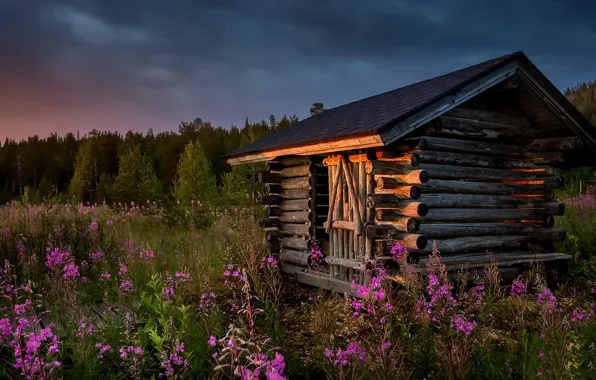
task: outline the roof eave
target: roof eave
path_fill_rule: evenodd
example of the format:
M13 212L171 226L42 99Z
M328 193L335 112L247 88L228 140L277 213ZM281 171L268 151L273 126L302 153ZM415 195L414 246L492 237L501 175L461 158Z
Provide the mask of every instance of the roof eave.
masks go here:
M314 143L295 147L278 149L236 156L227 158L226 162L231 165L261 162L275 159L277 157L292 155L311 155L329 153L354 149L362 149L383 146L383 142L379 133L370 135L346 138L332 141Z

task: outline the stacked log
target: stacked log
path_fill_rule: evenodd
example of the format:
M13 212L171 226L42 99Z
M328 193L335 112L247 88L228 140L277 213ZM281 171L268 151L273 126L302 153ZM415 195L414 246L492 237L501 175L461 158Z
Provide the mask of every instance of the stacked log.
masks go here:
M374 208L374 224L368 226L366 232L369 238L375 240L375 254L380 260L391 255L391 246L398 242L416 257L430 253L433 240L442 254L453 255L490 250L507 251L539 250L545 253L552 252L553 242L565 239L565 232L555 227L555 216L564 214L565 206L554 198L554 190L565 187L564 178L556 175L554 167L565 162L566 153L582 147L581 142L576 137L538 138L538 132L527 119L481 110L455 109L432 123L440 127L416 132L416 137L407 137L368 154L367 172L373 176L375 188L367 195L367 205Z
M294 272L302 268L288 268L286 264L302 266L308 265L300 254L307 254L307 244L313 233L312 227L316 210L313 194L312 180L313 176L313 163L309 157L297 156L286 156L267 162L267 171L258 174L258 181L266 185L268 194L261 196L261 203L267 206L267 218L260 220L259 225L267 230L266 235L271 255L279 255L282 261L287 261L282 267Z

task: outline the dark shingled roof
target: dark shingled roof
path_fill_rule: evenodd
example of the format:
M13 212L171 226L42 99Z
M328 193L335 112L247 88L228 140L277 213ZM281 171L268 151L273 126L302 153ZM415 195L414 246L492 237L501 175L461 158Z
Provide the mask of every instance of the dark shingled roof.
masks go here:
M430 105L471 83L516 60L529 60L522 52L516 52L427 80L413 84L334 108L308 118L225 155L224 157L235 157L267 151L317 143L338 140L350 137L365 136L378 134L382 129L395 124L420 109Z

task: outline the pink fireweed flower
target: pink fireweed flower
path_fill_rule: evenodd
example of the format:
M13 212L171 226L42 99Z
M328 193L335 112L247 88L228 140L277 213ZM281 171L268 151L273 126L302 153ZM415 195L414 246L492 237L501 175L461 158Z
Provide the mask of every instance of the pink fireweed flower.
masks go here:
M512 282L510 294L512 296L522 296L526 294L527 290L525 284L521 281L516 281L518 280Z
M572 313L571 322L582 322L586 325L590 319L595 316L594 306L595 305L591 304L590 309L586 310L582 308L576 308Z
M89 318L83 317L79 320L79 322L78 329L76 335L78 338L83 339L87 336L91 336L95 334L97 331L94 326L92 322Z
M311 266L321 266L326 263L325 262L325 257L321 251L321 250L317 248L313 248L309 257L307 261Z
M126 293L131 293L135 292L132 282L133 281L127 280L123 280L120 285L120 289Z
M79 273L78 268L74 262L71 262L65 265L63 270L64 272L63 277L68 281L72 281L79 277Z
M207 313L212 309L215 307L215 294L212 292L208 294L204 292L201 296L199 304L199 309L205 313Z
M276 270L278 264L275 258L268 256L270 257L263 257L260 262L259 267L261 269L267 269Z
M149 250L144 250L139 253L139 256L141 259L152 260L155 258L155 255L153 251Z
M103 252L99 251L97 252L93 252L89 254L89 260L92 262L90 263L95 263L99 262L103 260L105 256Z
M393 308L391 304L390 303L386 303L385 307L387 311L389 311L393 310Z
M7 318L3 318L1 319L0 320L0 337L2 338L6 338L11 337L13 333L12 330L12 326L9 319ZM0 342L2 342L2 339L0 339Z
M458 332L462 332L466 335L470 335L471 334L473 329L477 326L477 322L475 321L467 322L462 316L458 315L451 317L451 322L450 326Z
M51 250L51 252L49 248L47 250L45 266L52 270L70 261L71 257L70 252L61 252L58 247Z
M213 346L212 347L216 346L217 342L217 340L215 336L210 336L209 340L208 341L209 346Z
M396 242L391 248L390 252L393 259L395 261L399 263L404 263L407 259L408 252L406 248L403 245L398 242Z
M89 226L89 230L92 232L94 232L98 230L99 229L99 225L96 220L93 220L90 224Z
M471 294L474 301L476 307L480 307L482 304L486 295L485 285L480 284L480 285L475 286L472 290Z
M118 276L121 277L125 276L128 272L127 266L121 263L120 262L119 267Z
M107 227L111 227L113 223L113 221L114 220L110 219L106 221L106 225Z
M111 278L111 277L110 273L104 273L100 275L100 280L102 281L106 281L106 282L110 280Z
M109 345L105 345L101 343L98 343L94 346L99 349L98 359L103 359L105 353L112 353L113 351L112 347Z
M544 290L539 295L537 299L537 303L543 305L544 309L544 313L548 314L552 313L555 309L557 305L557 299L552 293L549 288L544 288Z
M175 276L179 283L181 283L191 281L192 278L190 274L183 272L177 272L176 271Z

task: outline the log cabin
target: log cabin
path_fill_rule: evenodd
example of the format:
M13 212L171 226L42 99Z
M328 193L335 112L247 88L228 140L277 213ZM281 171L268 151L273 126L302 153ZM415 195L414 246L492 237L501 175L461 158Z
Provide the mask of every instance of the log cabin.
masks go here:
M385 265L397 279L404 266L391 260L391 248L397 241L409 251L407 262L422 270L435 243L448 270L481 268L491 261L505 271L536 263L564 263L570 256L556 251L554 243L565 238L565 232L556 227L555 217L565 213L565 206L555 198L554 190L566 186L559 169L585 165L596 146L596 130L521 51L443 75L324 111L227 154L225 158L230 165L266 162L267 171L260 173L257 179L266 185L268 193L261 198L269 218L261 220L271 253L279 257L282 272L304 283L351 294L350 283L367 284L367 267ZM323 263L316 266L311 253L317 246L324 256Z

